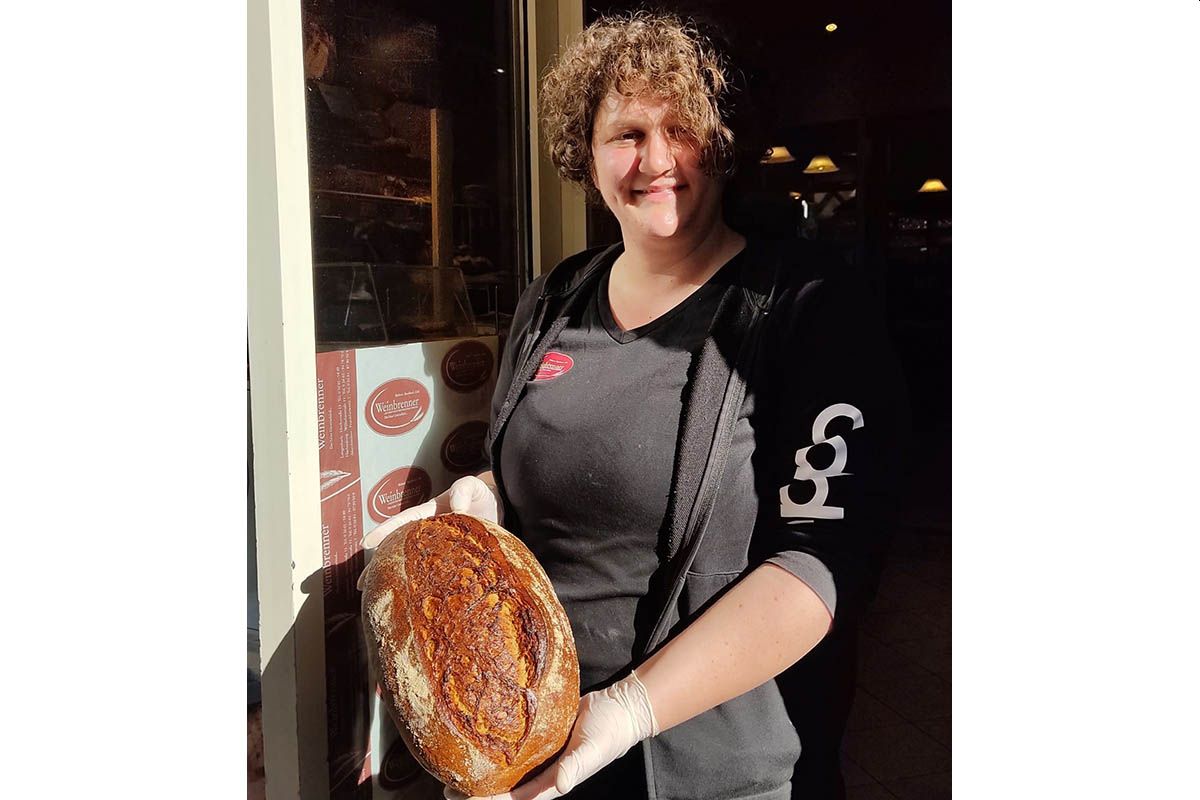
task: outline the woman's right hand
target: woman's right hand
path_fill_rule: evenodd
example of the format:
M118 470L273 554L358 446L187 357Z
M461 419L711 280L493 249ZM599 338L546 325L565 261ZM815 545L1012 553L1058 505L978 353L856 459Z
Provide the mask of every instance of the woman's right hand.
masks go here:
M466 476L455 481L448 490L427 502L407 509L390 518L367 533L361 543L366 550L376 548L388 535L409 522L438 514L453 512L467 514L500 524L502 512L492 478L492 473L488 471L478 476Z

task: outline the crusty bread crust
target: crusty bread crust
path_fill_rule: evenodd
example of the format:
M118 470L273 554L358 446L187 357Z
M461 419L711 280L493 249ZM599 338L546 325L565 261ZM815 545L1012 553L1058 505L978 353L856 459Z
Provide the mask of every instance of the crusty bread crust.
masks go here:
M408 523L383 540L365 573L362 606L370 662L397 727L416 759L440 781L471 796L505 792L563 748L578 710L579 667L570 624L542 568L524 544L496 524L467 515L447 514Z

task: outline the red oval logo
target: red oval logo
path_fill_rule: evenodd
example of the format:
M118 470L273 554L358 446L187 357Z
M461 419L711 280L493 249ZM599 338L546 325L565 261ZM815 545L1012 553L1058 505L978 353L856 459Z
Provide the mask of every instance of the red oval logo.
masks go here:
M397 737L388 750L380 765L377 777L381 788L388 791L398 790L407 784L415 780L422 772L420 765L409 752L403 738Z
M430 395L426 388L418 381L406 378L401 378L386 382L372 392L365 405L364 414L369 426L378 433L385 435L399 435L415 428L425 417L430 407Z
M466 341L455 346L447 353L442 362L441 373L444 381L450 389L460 392L467 392L483 386L491 377L494 361L492 352L486 345L477 341Z
M543 359L532 380L537 381L551 380L564 374L572 368L574 363L572 357L564 353L549 350Z
M449 471L461 473L471 472L483 466L485 462L484 444L488 429L488 424L481 421L471 421L458 426L446 437L441 449L442 462Z
M396 469L386 475L373 487L368 495L367 504L368 513L377 523L381 523L405 509L426 502L431 496L432 485L430 476L422 468L410 466Z

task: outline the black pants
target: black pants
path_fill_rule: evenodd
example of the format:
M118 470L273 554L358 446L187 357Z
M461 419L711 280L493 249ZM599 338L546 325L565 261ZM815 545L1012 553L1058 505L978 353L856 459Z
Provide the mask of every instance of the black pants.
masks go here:
M848 626L833 631L804 658L777 679L787 710L801 740L801 756L793 771L792 786L792 800L844 800L846 793L840 765L840 748L854 695L856 675L857 632L854 627ZM814 692L814 686L825 687L826 691Z

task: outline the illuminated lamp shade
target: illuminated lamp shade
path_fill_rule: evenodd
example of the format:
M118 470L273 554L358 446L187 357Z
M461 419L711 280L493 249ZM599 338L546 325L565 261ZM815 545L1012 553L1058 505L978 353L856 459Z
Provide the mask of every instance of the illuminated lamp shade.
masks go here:
M785 146L775 146L769 148L760 160L760 163L767 164L777 164L795 161L795 159Z
M839 171L839 168L828 155L821 154L813 157L808 165L803 171L806 174L830 173Z
M944 183L938 178L932 178L926 180L918 190L918 193L941 192L946 192L948 190Z

